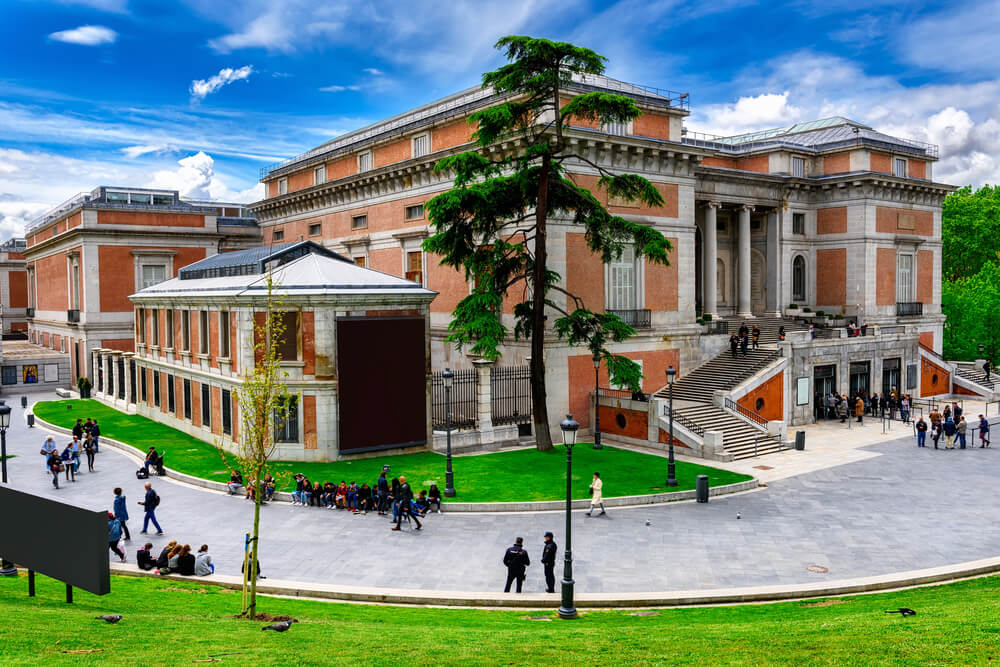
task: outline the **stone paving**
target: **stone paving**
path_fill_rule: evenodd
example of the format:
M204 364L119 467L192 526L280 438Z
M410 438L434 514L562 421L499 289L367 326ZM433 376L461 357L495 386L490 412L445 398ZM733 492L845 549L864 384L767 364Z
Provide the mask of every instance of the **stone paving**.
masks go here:
M865 456L837 466L838 436L814 434L804 452L783 452L740 464L794 467L806 461L809 452L826 467L771 480L767 489L714 499L706 506L690 502L612 510L607 516L590 518L574 512L573 547L578 592L615 593L806 583L891 573L968 561L1000 554L1000 495L994 492L1000 457L996 449L940 450L915 448L911 437L845 449ZM272 578L360 586L473 591L501 591L504 580L501 556L516 535L524 536L533 561L524 590L539 591L543 588L539 559L543 532L551 529L562 546L565 516L557 511L525 514L436 514L426 518L423 531L390 532L386 518L276 503L263 508L262 570ZM110 508L114 486L122 486L129 500L133 538L128 550L130 563L140 543L142 483L134 477L135 461L109 447L101 449L94 474L81 471L76 480L54 490L38 453L45 431L27 428L18 403L7 436L12 487L92 509ZM242 535L252 520L251 504L239 498L156 477L152 482L163 500L157 515L167 534L148 537L157 550L171 538L197 546L208 542L219 573L238 574L242 555ZM614 479L605 480L605 494L614 494ZM820 575L806 569L814 564L830 570ZM457 486L461 492L461 468L456 466Z

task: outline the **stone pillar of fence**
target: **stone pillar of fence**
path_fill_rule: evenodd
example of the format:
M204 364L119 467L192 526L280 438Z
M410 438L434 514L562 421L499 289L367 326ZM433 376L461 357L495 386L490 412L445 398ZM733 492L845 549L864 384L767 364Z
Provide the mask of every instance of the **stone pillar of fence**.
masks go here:
M482 444L489 444L495 442L495 435L492 417L492 401L491 370L494 365L493 361L482 359L473 359L472 361L477 373L477 388L476 392L477 402L477 429L479 433L479 439Z
M124 359L124 369L125 395L125 399L126 406L131 405L136 403L136 388L132 380L131 363L135 353L127 352L122 355Z

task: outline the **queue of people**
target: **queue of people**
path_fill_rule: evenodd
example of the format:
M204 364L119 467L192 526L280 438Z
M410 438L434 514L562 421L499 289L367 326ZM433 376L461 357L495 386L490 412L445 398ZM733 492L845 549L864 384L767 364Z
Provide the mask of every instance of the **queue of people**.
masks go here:
M912 397L907 394L902 394L894 388L889 392L868 394L864 392L859 392L852 396L835 392L823 394L819 392L814 393L813 408L814 420L839 420L843 424L852 417L861 424L865 415L880 418L899 419L905 423L909 423L912 410Z

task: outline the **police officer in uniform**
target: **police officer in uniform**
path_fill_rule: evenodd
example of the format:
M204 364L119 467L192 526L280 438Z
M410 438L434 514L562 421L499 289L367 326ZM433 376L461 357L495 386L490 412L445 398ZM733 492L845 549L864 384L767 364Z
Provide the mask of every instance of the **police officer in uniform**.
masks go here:
M555 581L554 569L557 550L557 546L554 541L552 532L547 532L543 535L545 540L541 560L544 567L544 572L546 584L546 592L551 593L556 592L554 587Z
M522 586L525 576L525 568L530 565L530 559L527 552L523 547L523 537L516 537L514 545L508 548L503 559L503 563L507 568L507 578L504 593L510 592L511 583L516 580L516 592L522 592Z

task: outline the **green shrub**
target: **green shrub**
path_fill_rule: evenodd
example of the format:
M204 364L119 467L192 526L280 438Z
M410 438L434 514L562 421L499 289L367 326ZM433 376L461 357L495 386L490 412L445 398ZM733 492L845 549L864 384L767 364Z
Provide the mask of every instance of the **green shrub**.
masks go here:
M714 316L710 313L706 313L702 315L702 319L706 322L708 322L712 321L713 317Z
M703 325L705 324L705 320L700 318L696 320L696 323L699 325Z
M825 317L826 315L826 313L822 310L818 310L817 312L816 310L816 315L820 317Z
M812 311L812 309L811 308L807 306L808 307L804 307L803 310L806 313L811 313Z
M789 304L788 308L793 310L798 309L798 305L793 303L791 304Z

